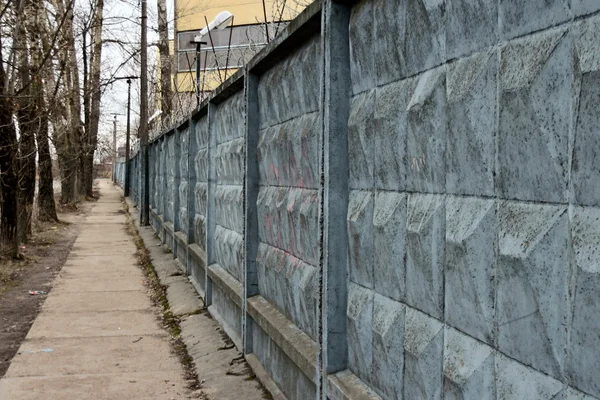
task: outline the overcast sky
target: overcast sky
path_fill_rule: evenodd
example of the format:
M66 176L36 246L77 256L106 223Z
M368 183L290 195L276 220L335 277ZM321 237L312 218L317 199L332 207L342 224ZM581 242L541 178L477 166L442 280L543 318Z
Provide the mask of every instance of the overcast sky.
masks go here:
M108 43L103 47L102 77L105 81L114 76L140 75L139 60L128 60L130 49L139 48L141 29L139 24L141 13L140 0L106 0L105 5L105 25L103 36L104 40L116 40L127 43L129 48L124 49L116 43ZM127 97L127 83L123 81L118 81L106 87L102 100L100 134L112 137L113 123L113 113L122 114L117 116L118 126L118 136L124 138L126 123ZM149 63L149 87L156 78L154 71L156 64L157 47L151 45L159 39L157 33L156 0L148 0L148 41L150 45L148 49ZM139 80L132 83L132 131L139 114ZM172 0L167 0L170 24L168 29L173 30L172 19Z

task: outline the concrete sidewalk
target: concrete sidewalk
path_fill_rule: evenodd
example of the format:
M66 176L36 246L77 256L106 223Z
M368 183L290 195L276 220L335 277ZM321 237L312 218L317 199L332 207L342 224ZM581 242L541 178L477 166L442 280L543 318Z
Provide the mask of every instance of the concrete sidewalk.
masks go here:
M126 219L119 193L109 181L100 181L101 197L90 213L75 244L42 309L5 376L0 382L0 399L50 399L54 400L69 399L186 399L188 394L183 377L183 369L177 357L171 353L168 334L160 326L143 282L144 278L135 258L136 247L126 231Z

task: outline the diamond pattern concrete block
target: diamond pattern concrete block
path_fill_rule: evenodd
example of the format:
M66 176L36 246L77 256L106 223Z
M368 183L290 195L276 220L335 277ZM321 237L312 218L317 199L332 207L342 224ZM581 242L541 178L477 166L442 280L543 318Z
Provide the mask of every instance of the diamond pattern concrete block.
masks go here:
M563 376L564 362L564 352L567 337L565 327L568 323L569 305L569 245L568 218L565 207L511 202L501 202L499 216L500 223L497 296L498 346L503 353L559 379Z
M568 1L562 0L499 0L499 14L500 34L502 39L509 39L528 34L536 31L543 30L566 21L571 18Z
M375 48L375 63L377 78L377 83L379 86L402 79L406 76L406 62L404 58L403 44L406 36L406 24L407 16L406 11L407 0L375 0L373 9L375 29L373 44Z
M445 235L445 198L439 195L410 194L408 204L406 274L406 300L407 304L441 320L444 318L444 283Z
M376 89L375 98L375 128L373 137L374 149L374 165L375 187L379 189L394 190L405 190L406 164L405 166L406 152L407 124L407 107L412 80L408 79L383 86Z
M497 58L495 52L490 52L480 53L449 65L447 79L447 99L448 103L446 155L446 191L453 194L494 196L494 182L497 132Z
M403 385L403 378L402 373L404 361L404 341L405 307L401 304L380 295L374 294L373 319L373 367L371 380L375 389L383 399L397 399L402 397Z
M495 356L493 349L454 329L446 327L444 351L444 399L495 399L495 366L494 362Z
M571 0L571 9L574 16L580 16L595 12L600 10L600 3L596 0Z
M497 354L495 359L496 363L496 379L497 399L510 400L539 400L554 399L557 394L563 389L563 383L550 377L499 354Z
M448 324L472 336L489 344L494 344L494 320L495 310L494 306L495 290L494 280L495 274L497 234L497 214L495 201L475 198L448 197L446 205L446 250L445 317Z
M598 113L598 99L600 95L600 17L594 17L585 20L576 25L575 32L576 53L579 62L580 86L579 105L575 128L575 137L571 177L574 199L579 205L600 205L600 185L598 181L600 166L600 113Z
M441 399L442 393L443 359L444 334L443 323L407 306L405 320L404 347L405 351L404 366L404 399L426 399L430 400Z
M350 283L348 287L348 309L347 313L348 319L347 333L348 337L348 361L350 370L366 383L369 385L372 374L373 350L373 292L358 285Z
M557 395L557 396L552 399L554 400L596 400L596 398L576 390L570 387L568 387Z
M364 191L351 191L349 200L347 224L349 247L349 280L369 288L373 288L374 245L373 236L373 219L374 205L372 193Z
M446 33L446 55L447 59L452 59L467 55L484 49L495 44L498 39L498 0L478 0L474 1L466 0L447 0Z
M513 42L501 49L501 85L499 139L499 174L498 185L500 194L505 198L549 202L567 202L568 140L573 110L573 61L571 35L565 35L565 30L554 30Z
M405 241L406 235L406 194L390 192L377 192L375 196L373 218L374 252L374 286L375 292L398 301L403 300L405 295L405 251L406 245Z
M445 67L440 67L424 73L415 80L415 88L408 105L408 121L406 157L405 161L407 170L406 185L409 191L429 192L440 193L444 191L445 185L445 162L444 155L446 144L446 110Z
M369 189L373 187L373 165L374 167L373 141L375 101L375 91L373 90L356 95L351 101L349 121L348 124L348 151L350 175L349 184L350 188L355 189Z
M597 247L600 242L600 208L582 208L576 207L571 210L571 221L575 267L575 280L573 314L568 351L568 373L571 384L577 388L600 398L600 380L599 376L600 356L600 304L600 252Z
M367 0L363 0L352 7L349 29L350 53L350 67L352 86L352 93L356 94L375 87L375 77L374 36L375 30L373 20L373 1Z
M406 39L400 46L404 45L407 76L413 75L417 73L425 71L441 64L445 61L445 25L446 18L445 14L446 4L446 0L407 0L406 11Z

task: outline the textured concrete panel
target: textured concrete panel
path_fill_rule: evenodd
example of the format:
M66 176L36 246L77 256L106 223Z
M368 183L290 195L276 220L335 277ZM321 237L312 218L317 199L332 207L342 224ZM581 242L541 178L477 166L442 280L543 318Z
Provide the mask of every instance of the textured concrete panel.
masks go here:
M447 112L446 187L447 193L469 195L494 195L494 182L497 132L497 57L495 52L491 51L460 60L448 66L447 85Z
M207 147L209 142L208 121L208 116L204 116L198 120L195 126L195 131L194 136L196 143L198 149L202 149Z
M515 41L501 49L501 64L500 75L501 85L499 139L499 171L498 186L502 197L513 199L554 202L565 202L567 198L568 140L572 115L573 64L571 35L565 35L565 30L552 30L521 40Z
M319 179L317 175L319 162L319 113L309 113L277 125L265 129L260 132L258 148L259 174L259 180L262 185L294 186L304 188L317 188Z
M240 138L244 136L245 117L244 112L244 95L243 91L239 91L216 106L216 111L214 115L214 128L218 145L236 138Z
M376 192L375 196L373 216L374 254L374 268L373 275L375 292L398 301L403 301L405 297L405 270L406 248L406 217L407 197L405 193L383 192Z
M184 232L187 236L188 228L188 212L187 208L188 200L188 187L189 169L188 162L189 140L189 128L179 133L180 147L180 157L176 161L180 179L178 190L179 202L179 210L175 211L179 213L179 231Z
M372 328L373 324L373 291L353 283L349 283L348 290L347 330L348 350L348 368L366 383L370 385L373 365L373 332Z
M441 64L445 61L445 52L446 0L407 0L407 6L406 11L407 15L406 38L404 43L405 49L405 56L407 75L409 76L424 71Z
M443 323L414 309L406 307L404 342L405 349L404 370L404 399L423 399L432 400L441 399L442 392L444 334Z
M569 303L569 242L568 219L565 207L509 202L500 202L499 219L500 225L499 244L497 300L498 347L505 354L559 379L563 376L564 352L567 337L565 327L568 323Z
M557 395L554 399L555 400L595 400L595 398L586 394L569 387L564 390Z
M577 204L584 205L600 205L600 186L598 182L598 172L600 168L600 113L598 113L598 99L600 95L600 17L594 17L580 22L575 28L575 34L576 56L578 60L579 69L577 77L580 83L580 90L578 111L576 119L571 179L574 199ZM600 8L600 1L597 6Z
M259 292L284 315L315 341L317 337L317 326L318 315L317 311L319 291L319 284L317 270L314 266L307 264L301 260L277 248L261 243L258 250L257 259L257 266L259 278Z
M318 192L314 190L292 188L270 187L261 187L258 195L257 206L259 225L259 235L260 241L279 248L301 259L310 264L318 265L318 249L319 229L318 210L319 206L318 197Z
M474 198L448 197L446 205L446 269L445 316L448 324L472 336L489 344L494 344L495 288L494 282L496 258L497 228L496 201Z
M217 147L215 156L217 177L219 184L243 184L244 164L245 157L244 138L237 138L218 145Z
M406 63L404 57L404 49L403 45L406 35L406 19L407 21L406 8L407 0L375 0L373 4L374 28L375 28L373 44L377 82L378 86L403 79L406 75Z
M467 55L477 51L483 50L495 44L498 39L498 0L447 0L446 31L446 59L452 59Z
M408 211L406 247L406 303L411 306L443 321L444 311L444 271L445 249L445 198L440 195L411 194L408 199Z
M374 133L375 91L371 90L360 94L352 98L350 106L350 112L348 124L348 151L350 175L349 182L349 187L355 189L369 189L373 187L374 155L373 141Z
M406 164L405 166L406 152L407 122L407 114L406 110L408 103L412 80L404 80L375 89L375 128L373 134L373 148L375 187L379 189L396 190L405 190Z
M444 348L444 399L495 399L495 355L493 349L452 328L446 328Z
M571 18L568 1L562 0L499 0L499 20L501 39L509 39L548 28L566 21Z
M372 193L364 191L352 191L349 197L348 216L347 220L348 238L348 247L349 255L348 259L349 269L349 281L357 283L365 287L373 288L374 264L374 255L373 222L374 203Z
M409 191L430 192L440 193L444 191L445 185L445 161L444 156L446 144L446 90L445 67L441 67L428 71L414 80L414 89L408 105L408 123L406 153L407 172L406 179L406 186Z
M198 151L194 157L195 161L194 167L195 166L197 181L200 182L208 182L208 162L209 164L208 155L208 149L205 148Z
M243 196L243 187L236 185L218 185L215 191L214 198L215 196L215 207L216 223L221 226L239 233L243 233L244 223Z
M375 294L373 309L373 360L371 381L376 392L384 399L397 399L402 397L403 389L403 378L402 373L404 361L404 342L405 306L386 297Z
M196 214L194 217L194 224L196 243L205 251L206 229L206 223L205 218L207 211L207 183L197 183L195 189L195 206Z
M374 87L376 79L374 40L375 36L374 11L374 2L369 0L363 0L352 7L350 19L349 32L350 58L350 67L352 87L352 93L357 94Z
M600 3L596 0L571 0L571 10L574 16L580 16L595 12L600 10Z
M495 359L496 365L496 381L497 399L510 400L539 400L554 399L557 394L564 388L561 382L499 354L497 354Z
M576 207L571 210L571 220L575 273L573 314L568 351L568 377L571 384L579 389L600 398L600 380L598 375L600 359L600 307L600 253L597 248L600 241L600 208L582 208Z
M317 34L309 39L291 55L276 64L261 76L258 88L260 125L261 129L281 123L306 113L317 111L319 107L319 90L321 74L319 72L321 65L319 61L321 56L320 38Z
M174 208L175 196L178 190L175 186L175 168L177 167L177 163L175 159L175 135L172 135L166 138L167 147L166 164L167 175L166 173L167 186L165 214L164 217L165 221L173 222L174 214Z
M216 262L223 268L239 281L243 281L242 267L243 269L243 238L241 234L232 230L227 229L217 224L215 231L214 247Z

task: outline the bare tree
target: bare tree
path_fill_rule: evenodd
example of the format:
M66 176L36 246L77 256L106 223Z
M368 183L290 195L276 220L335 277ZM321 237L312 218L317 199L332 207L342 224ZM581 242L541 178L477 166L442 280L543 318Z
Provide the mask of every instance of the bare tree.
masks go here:
M172 110L172 86L171 81L172 77L171 58L169 46L168 23L166 4L166 0L157 0L158 31L159 35L158 47L160 55L160 89L161 107L162 115L168 120Z

